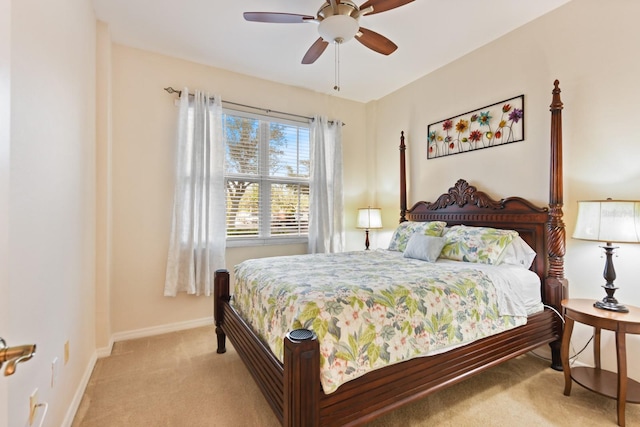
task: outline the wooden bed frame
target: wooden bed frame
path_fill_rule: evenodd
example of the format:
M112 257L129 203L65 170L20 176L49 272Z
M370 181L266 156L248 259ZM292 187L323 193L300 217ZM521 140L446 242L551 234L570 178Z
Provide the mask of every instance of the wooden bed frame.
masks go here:
M551 345L553 369L561 370L559 351L562 326L560 317L551 309L529 316L527 324L438 355L418 358L376 370L342 385L332 394L324 395L320 383L319 345L312 331L300 330L290 332L285 339L284 364L279 361L239 315L230 303L229 273L225 270L218 270L215 277L214 311L218 347L217 352L224 353L226 335L253 376L277 416L285 426L314 426L361 425L395 409L545 344ZM560 311L560 303L566 293L568 283L564 276L565 231L563 221L561 101L558 80L554 84L551 112L551 143L550 198L548 207L538 207L517 196L496 201L461 179L433 203L419 202L407 210L404 133L401 137L400 151L401 191L401 221L445 221L450 225L460 224L515 229L538 252L532 268L542 279L542 295L544 304Z

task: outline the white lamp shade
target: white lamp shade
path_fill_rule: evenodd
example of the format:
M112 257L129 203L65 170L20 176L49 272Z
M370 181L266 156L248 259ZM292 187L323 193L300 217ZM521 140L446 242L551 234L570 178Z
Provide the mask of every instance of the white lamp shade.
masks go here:
M357 228L370 229L382 228L381 215L381 208L369 208L362 208L358 210Z
M597 241L612 243L640 243L640 202L636 201L608 200L598 201L579 201L577 222L573 237L577 239Z

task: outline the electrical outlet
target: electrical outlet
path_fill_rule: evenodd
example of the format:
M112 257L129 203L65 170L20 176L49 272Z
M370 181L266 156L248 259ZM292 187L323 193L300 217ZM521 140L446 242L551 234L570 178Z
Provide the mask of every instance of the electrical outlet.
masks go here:
M36 388L32 393L29 398L29 426L33 425L36 413L36 409L38 401L38 389Z
M64 345L64 363L65 365L68 363L69 359L69 355L70 351L69 346L69 341L67 340Z
M55 357L52 362L51 367L51 388L53 388L54 387L57 380L58 372L58 357Z

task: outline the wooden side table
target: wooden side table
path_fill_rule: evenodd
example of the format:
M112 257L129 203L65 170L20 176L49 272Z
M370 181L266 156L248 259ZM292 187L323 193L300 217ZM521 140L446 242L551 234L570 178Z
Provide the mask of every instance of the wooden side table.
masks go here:
M617 411L618 423L621 427L625 425L625 402L640 403L640 383L627 377L626 338L627 333L640 334L640 308L628 305L629 313L622 313L599 309L593 306L594 301L585 299L568 299L562 301L565 319L565 323L561 349L561 355L565 381L564 395L570 396L572 380L584 387L607 397L617 399ZM569 348L574 321L594 327L594 353L595 367L576 367L571 369L569 362ZM617 369L617 374L606 370L601 369L600 360L601 329L614 331L616 339Z

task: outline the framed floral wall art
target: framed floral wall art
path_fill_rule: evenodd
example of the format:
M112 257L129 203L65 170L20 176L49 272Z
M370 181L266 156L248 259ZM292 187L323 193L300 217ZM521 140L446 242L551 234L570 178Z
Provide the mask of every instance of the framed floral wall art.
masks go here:
M503 145L524 140L524 94L516 97L459 115L428 125L428 159L446 156L486 148Z

